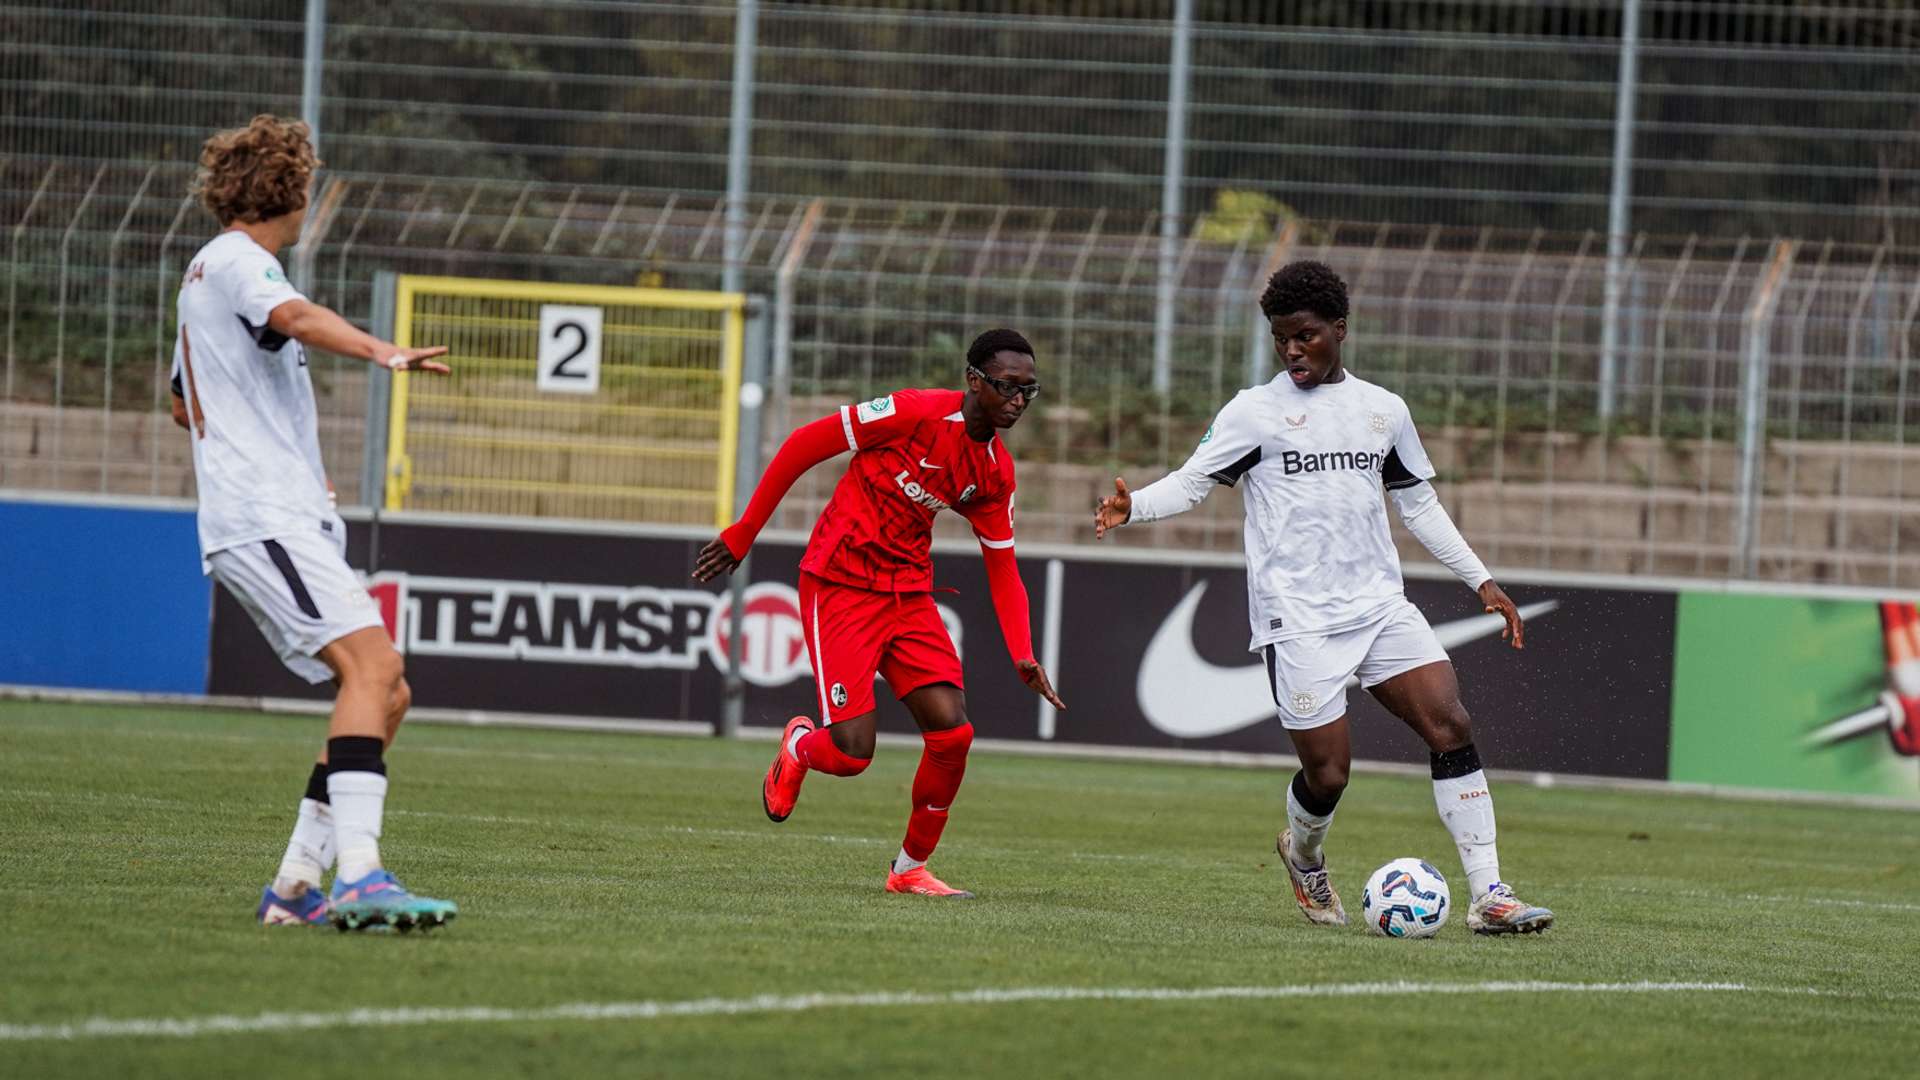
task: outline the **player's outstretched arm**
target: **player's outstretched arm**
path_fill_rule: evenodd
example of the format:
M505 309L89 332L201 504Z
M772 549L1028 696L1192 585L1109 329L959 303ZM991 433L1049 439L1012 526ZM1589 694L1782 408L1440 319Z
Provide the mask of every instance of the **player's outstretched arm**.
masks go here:
M1262 448L1258 412L1243 392L1223 407L1189 459L1173 472L1137 491L1130 491L1122 478L1115 479L1115 494L1102 498L1095 511L1096 539L1120 525L1145 523L1183 513L1200 504L1216 484L1232 486L1261 460Z
M422 371L442 375L450 373L450 367L434 359L448 353L447 347L403 348L361 330L330 309L303 299L294 299L274 307L268 318L268 325L277 332L309 346L339 355L361 359L395 370Z
M701 549L692 575L696 581L705 582L736 569L784 496L801 475L818 464L848 450L849 442L841 415L835 414L804 425L793 432L776 453L763 474L741 518Z

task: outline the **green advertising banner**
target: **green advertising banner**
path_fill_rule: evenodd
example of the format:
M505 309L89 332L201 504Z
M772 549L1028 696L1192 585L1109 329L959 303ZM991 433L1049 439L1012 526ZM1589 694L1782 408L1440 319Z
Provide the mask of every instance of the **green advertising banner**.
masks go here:
M1901 722L1915 711L1909 634L1914 633L1913 604L1690 592L1679 596L1675 649L1669 779L1675 781L1770 789L1920 797L1920 749ZM1894 659L1907 660L1896 673Z

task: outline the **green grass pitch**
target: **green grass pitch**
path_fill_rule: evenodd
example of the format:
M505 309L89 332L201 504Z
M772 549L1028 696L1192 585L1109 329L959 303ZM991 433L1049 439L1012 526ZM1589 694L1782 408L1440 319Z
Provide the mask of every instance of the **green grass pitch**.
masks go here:
M900 835L917 751L889 745L859 779L811 778L794 818L777 827L763 818L757 788L770 743L412 725L389 756L393 783L383 851L405 882L463 905L457 924L425 938L253 926L258 890L275 868L321 721L214 710L8 703L0 716L0 1077L468 1075L686 1075L1651 1077L1656 1076L1913 1076L1920 953L1920 814L1496 783L1504 866L1523 896L1556 908L1559 926L1539 938L1475 939L1458 909L1437 940L1405 942L1306 924L1270 851L1285 773L976 753L934 869L981 896L971 903L888 896L879 887ZM1354 912L1365 872L1393 856L1423 855L1463 885L1425 780L1360 774L1346 793L1329 845L1337 884ZM173 1033L125 1034L126 1020L182 1020ZM1116 998L1141 987L1196 991L1188 996Z

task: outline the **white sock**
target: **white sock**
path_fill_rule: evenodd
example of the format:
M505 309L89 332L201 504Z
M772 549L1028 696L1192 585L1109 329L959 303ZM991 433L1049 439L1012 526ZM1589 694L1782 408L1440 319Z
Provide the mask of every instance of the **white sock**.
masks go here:
M297 898L309 888L318 888L325 871L331 866L336 851L334 825L329 805L304 797L300 803L298 816L287 848L273 884L273 892L286 899Z
M905 873L924 866L926 861L913 859L903 847L900 851L893 863L893 872L898 873Z
M1288 827L1291 834L1293 858L1296 866L1303 869L1317 867L1324 863L1322 845L1333 818L1333 811L1323 815L1312 814L1301 806L1293 786L1289 784L1287 793Z
M1484 770L1476 770L1463 776L1433 781L1435 804L1442 822L1453 838L1467 877L1470 896L1477 898L1500 879L1499 863L1495 841L1496 829L1493 803Z
M787 742L787 750L790 756L797 757L797 745L800 740L810 733L810 729L802 728L797 728Z
M388 786L387 777L376 773L355 771L341 772L330 773L327 780L335 831L339 864L338 879L345 882L356 882L381 866L378 842L381 835L384 801Z

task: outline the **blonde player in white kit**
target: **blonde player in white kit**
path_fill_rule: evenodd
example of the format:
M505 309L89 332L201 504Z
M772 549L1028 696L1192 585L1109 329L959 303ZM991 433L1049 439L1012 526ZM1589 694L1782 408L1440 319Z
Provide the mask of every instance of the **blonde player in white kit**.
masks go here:
M264 924L322 925L330 919L340 928L438 926L457 914L455 904L410 894L382 865L378 846L387 781L383 754L411 703L401 661L368 594L345 560L345 525L334 510L317 440L317 415L303 344L389 368L445 374L444 348L403 349L362 332L328 309L307 301L288 281L276 253L299 239L317 161L304 124L261 114L245 128L217 133L204 144L195 191L224 229L192 258L179 290L173 416L191 435L199 498L198 527L204 569L244 606L288 669L314 683L332 680L339 686L324 750L313 768L291 839L275 880L265 888L256 917ZM330 897L321 887L322 876L337 857L338 869Z
M1551 911L1519 901L1500 877L1492 803L1452 664L1424 617L1407 599L1383 504L1383 486L1411 533L1507 621L1502 636L1522 648L1523 625L1516 608L1466 544L1427 482L1435 475L1402 398L1343 369L1339 350L1347 331L1348 298L1345 283L1322 263L1300 260L1274 273L1260 301L1284 370L1269 383L1242 391L1221 411L1192 457L1176 472L1134 493L1119 479L1095 512L1095 532L1169 517L1195 507L1215 485L1245 481L1245 538L1253 651L1264 653L1279 714L1303 765L1288 788L1289 827L1276 838L1302 911L1314 923L1339 925L1348 921L1320 850L1351 767L1345 687L1354 679L1428 744L1436 807L1459 852L1469 883L1468 928L1482 934L1537 932L1552 925Z

